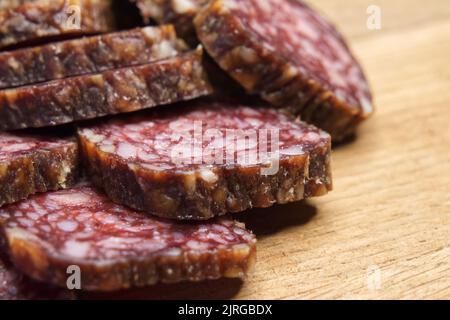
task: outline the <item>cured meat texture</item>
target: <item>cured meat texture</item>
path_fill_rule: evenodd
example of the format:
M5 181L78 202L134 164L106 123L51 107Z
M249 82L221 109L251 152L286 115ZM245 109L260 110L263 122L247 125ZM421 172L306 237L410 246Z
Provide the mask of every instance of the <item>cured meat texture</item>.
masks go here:
M73 34L92 34L110 31L113 27L111 5L109 0L44 0L42 1L29 1L18 6L0 10L0 48L31 43L47 38L60 37L67 36Z
M228 73L251 93L257 93L275 106L285 108L306 121L312 123L329 132L335 140L341 140L354 132L358 123L365 119L373 112L372 97L362 69L351 53L343 38L329 22L304 4L295 0L213 0L199 12L195 20L197 35L209 53L218 63Z
M175 106L169 110L108 121L98 125L79 129L79 135L81 150L90 176L97 185L104 189L110 198L119 203L160 216L177 219L203 220L230 212L240 212L253 207L268 207L276 203L288 203L308 197L323 195L331 189L330 158L331 139L328 134L304 123L297 122L273 109L242 106L229 102L217 103L203 101L183 106Z
M17 7L27 2L31 2L36 1L38 0L0 0L0 9L9 9Z
M142 16L147 20L151 19L159 23L171 23L175 25L178 34L189 41L191 43L196 43L195 30L193 24L194 17L201 7L210 0L136 0Z
M0 134L0 206L18 201L25 198L34 193L70 187L75 183L79 173L78 148L76 141L71 139L61 139L20 134L12 134L4 132Z
M0 91L0 130L9 130L22 128L51 126L113 114L129 112L190 99L210 94L212 90L208 82L202 66L202 48L179 56L142 65L118 69L108 70L101 73L85 75L52 81L36 85L4 90Z
M0 256L0 300L48 300L53 299L65 300L74 299L75 297L71 292L62 290L58 288L47 287L44 285L36 283L26 278L12 267L10 264L3 262Z
M177 39L174 27L169 25L158 27L148 27L91 37L52 43L47 45L0 53L0 89L30 84L85 74L102 72L106 70L149 63L154 61L173 57L180 53L187 51L187 47L181 40Z
M2 229L12 261L23 272L34 279L65 287L68 275L66 271L69 266L78 266L81 271L81 286L83 290L109 291L138 286L145 286L159 282L170 283L188 280L197 281L222 277L244 277L255 260L255 237L240 224L224 218L203 223L180 223L146 216L114 203L88 185L82 184L72 189L38 195L19 203L8 206L0 210L0 214L6 217L2 225Z

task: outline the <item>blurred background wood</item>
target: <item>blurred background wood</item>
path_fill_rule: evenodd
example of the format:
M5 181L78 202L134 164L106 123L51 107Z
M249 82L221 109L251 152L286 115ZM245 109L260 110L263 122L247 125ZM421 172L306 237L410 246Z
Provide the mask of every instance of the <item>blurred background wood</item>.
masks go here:
M418 0L313 0L312 4L335 22L348 38L351 46L363 65L372 85L377 107L376 115L362 127L355 141L335 148L333 162L335 189L330 195L303 203L271 208L237 216L259 235L258 260L255 272L243 283L225 280L195 284L156 287L117 295L122 298L179 298L294 299L325 298L416 299L450 298L450 10L449 0L432 0L425 3ZM371 32L366 26L368 5L379 5L382 13L382 28Z

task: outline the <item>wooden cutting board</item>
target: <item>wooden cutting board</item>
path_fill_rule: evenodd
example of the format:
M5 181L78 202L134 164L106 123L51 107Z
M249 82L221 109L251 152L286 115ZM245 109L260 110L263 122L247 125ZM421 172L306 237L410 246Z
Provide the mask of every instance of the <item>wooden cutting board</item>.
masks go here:
M172 298L185 299L196 298L275 299L344 298L357 299L450 298L450 4L448 0L431 0L426 3L418 0L313 0L314 6L332 19L348 38L351 46L363 65L371 82L376 101L377 109L375 116L362 127L356 140L345 145L335 147L333 159L335 189L330 195L305 202L237 215L259 236L257 268L246 281L222 280L195 284L163 285L138 291L119 294L120 298ZM366 9L373 4L381 7L381 30L368 30Z

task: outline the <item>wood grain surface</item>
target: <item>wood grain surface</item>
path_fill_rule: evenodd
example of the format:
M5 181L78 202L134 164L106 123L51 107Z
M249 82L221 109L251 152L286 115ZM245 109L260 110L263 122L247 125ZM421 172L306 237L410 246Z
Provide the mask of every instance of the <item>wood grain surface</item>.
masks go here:
M143 290L118 294L119 298L229 299L407 299L450 298L450 4L448 0L415 1L405 0L314 0L313 5L334 21L348 38L351 46L363 65L370 80L376 100L377 112L361 129L356 140L334 148L333 163L335 189L330 195L305 202L237 215L258 235L258 261L255 270L246 281L224 280L194 284L162 285ZM382 11L382 30L371 31L366 28L367 8L371 4L379 5Z

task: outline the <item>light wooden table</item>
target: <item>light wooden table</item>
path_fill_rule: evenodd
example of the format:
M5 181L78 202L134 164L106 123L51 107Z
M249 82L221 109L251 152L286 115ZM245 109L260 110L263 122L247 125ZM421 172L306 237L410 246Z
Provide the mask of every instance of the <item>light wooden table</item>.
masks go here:
M121 297L176 298L182 299L197 298L278 299L341 298L349 299L450 298L450 4L449 0L431 0L425 3L418 0L314 0L314 5L332 19L349 39L350 44L366 70L375 94L377 109L376 115L362 127L356 141L334 149L333 164L335 189L330 195L305 202L237 215L259 236L257 268L246 281L222 280L202 283L154 287L134 293L125 293ZM366 28L366 8L372 4L379 5L382 11L382 30L371 31Z

